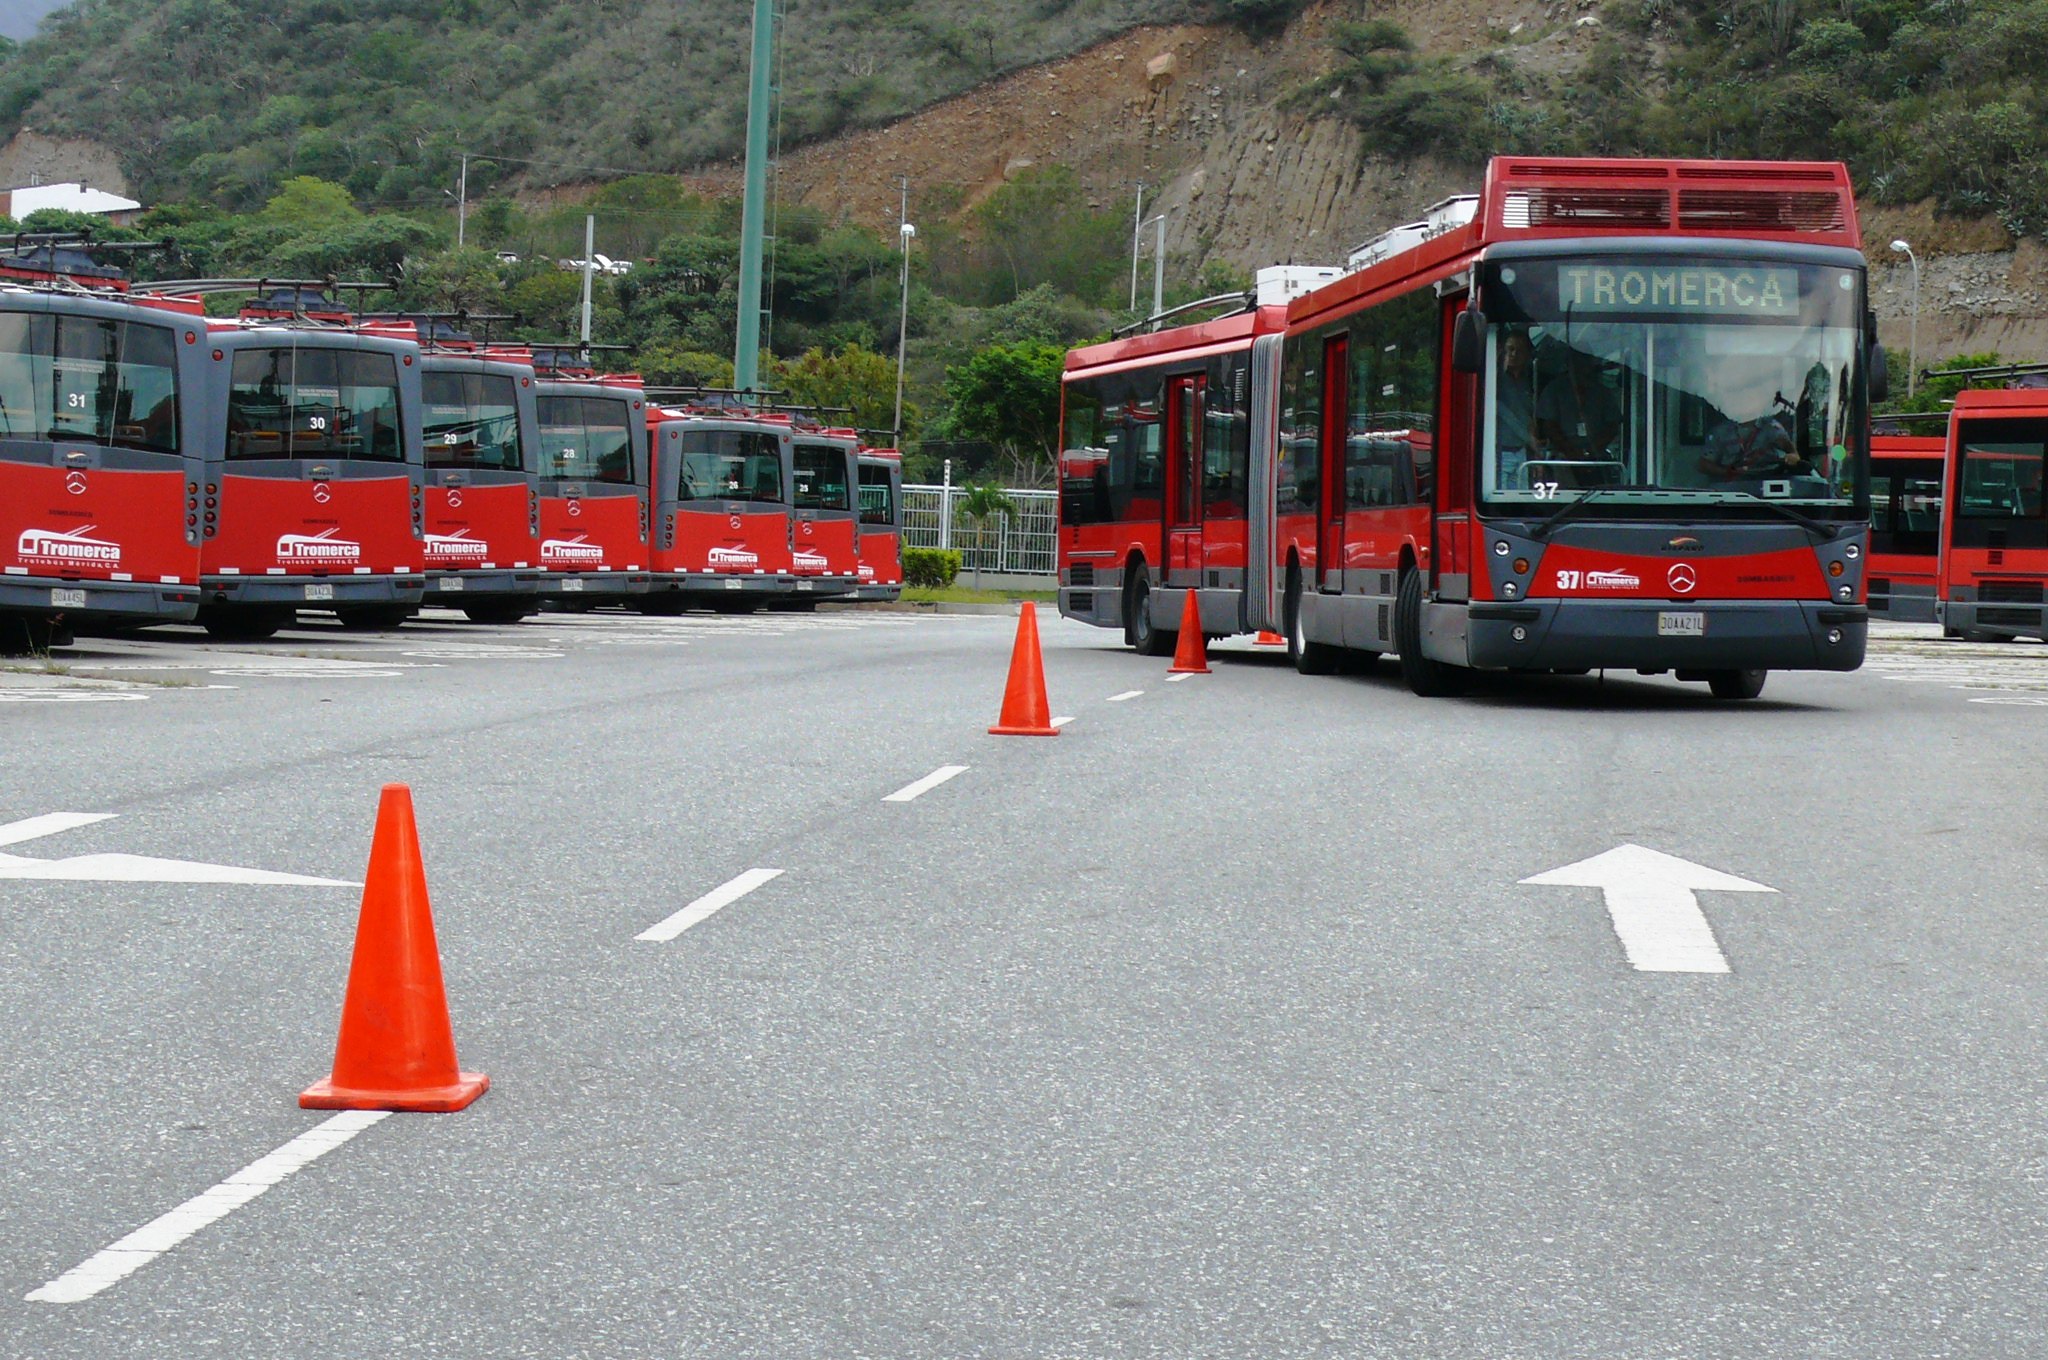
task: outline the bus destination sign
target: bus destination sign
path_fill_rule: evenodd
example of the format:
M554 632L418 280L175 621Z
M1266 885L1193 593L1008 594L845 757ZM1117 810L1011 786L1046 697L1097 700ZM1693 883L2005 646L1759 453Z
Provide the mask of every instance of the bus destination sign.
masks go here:
M1799 275L1797 269L1736 266L1689 266L1677 267L1602 265L1561 265L1558 276L1558 302L1561 308L1577 312L1668 311L1731 315L1794 316L1800 309Z

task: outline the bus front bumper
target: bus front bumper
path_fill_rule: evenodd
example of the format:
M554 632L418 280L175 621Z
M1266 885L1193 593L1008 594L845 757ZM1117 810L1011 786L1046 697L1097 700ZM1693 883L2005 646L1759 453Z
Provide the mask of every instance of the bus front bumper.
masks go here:
M1864 606L1811 601L1702 600L1698 601L1539 599L1515 602L1427 603L1423 610L1423 652L1434 659L1483 669L1544 670L1634 669L1649 672L1736 669L1855 670L1864 662L1869 614Z
M1944 629L1967 635L1990 635L1996 637L2021 637L2048 638L2048 606L2041 603L1950 599L1938 604L1939 621Z
M262 605L324 608L339 605L418 605L427 584L423 575L269 576L204 576L200 585L203 605Z
M99 619L138 622L183 622L194 618L201 596L201 586L192 582L176 585L100 580L66 580L61 578L0 576L0 611L60 615L73 622Z

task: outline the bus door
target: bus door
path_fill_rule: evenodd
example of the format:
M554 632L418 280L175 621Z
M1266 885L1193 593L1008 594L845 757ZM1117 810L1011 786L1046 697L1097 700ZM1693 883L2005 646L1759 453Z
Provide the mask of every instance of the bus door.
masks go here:
M1169 583L1182 572L1194 572L1193 584L1200 586L1203 551L1201 522L1203 455L1202 450L1204 375L1175 376L1168 383L1168 433L1169 455L1167 462L1165 567Z
M1340 335L1325 341L1323 358L1325 379L1321 432L1321 467L1318 521L1317 565L1320 589L1326 592L1342 592L1345 551L1345 517L1347 496L1349 337Z

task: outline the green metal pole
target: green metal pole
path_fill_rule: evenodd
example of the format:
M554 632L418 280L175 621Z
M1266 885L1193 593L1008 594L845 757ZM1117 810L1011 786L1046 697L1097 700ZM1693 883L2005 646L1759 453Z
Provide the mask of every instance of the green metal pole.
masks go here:
M735 363L735 386L744 392L757 388L762 306L766 180L771 113L770 104L774 26L774 0L755 0L749 97Z

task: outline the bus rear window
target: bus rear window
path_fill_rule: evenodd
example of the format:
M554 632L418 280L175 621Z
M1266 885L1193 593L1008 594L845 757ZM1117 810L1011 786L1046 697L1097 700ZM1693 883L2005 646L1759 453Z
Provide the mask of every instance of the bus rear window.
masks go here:
M405 453L400 424L397 365L389 353L290 345L237 350L231 371L226 454L230 459L309 458L403 461Z
M428 371L422 375L426 464L430 467L521 471L525 467L518 415L516 389L510 376L477 372Z
M543 456L541 474L548 477L625 484L634 483L629 403L619 399L563 395L544 395L538 398L538 412Z
M782 502L780 438L772 433L731 430L684 429L679 440L683 462L677 496L683 501L732 500Z
M793 466L793 503L797 508L844 511L850 509L850 490L847 477L848 454L844 448L836 445L799 443L794 447Z
M0 439L43 442L65 441L172 454L179 451L178 388L174 337L167 328L90 317L0 312Z
M859 522L864 525L895 527L898 522L896 514L894 480L890 467L864 465L859 468Z

